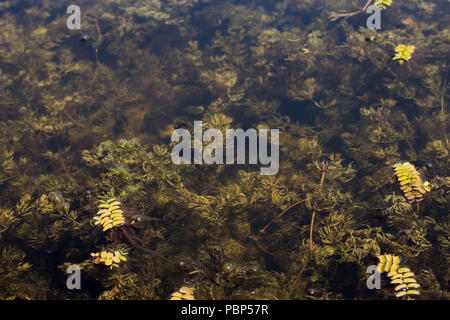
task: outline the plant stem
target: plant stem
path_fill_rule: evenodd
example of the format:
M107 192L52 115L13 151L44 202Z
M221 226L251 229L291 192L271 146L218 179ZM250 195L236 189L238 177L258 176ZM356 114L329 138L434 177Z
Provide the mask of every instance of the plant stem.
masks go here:
M272 223L281 218L284 213L285 213L292 208L301 203L305 201L305 199L298 201L282 211L282 212L272 219L264 228L260 229L258 235L256 236L250 236L250 239L254 240L259 248L264 252L270 255L276 259L276 255L272 253L263 247L259 241L261 237Z
M372 0L368 0L364 6L364 7L356 11L348 13L341 13L331 12L329 16L329 18L333 21L335 21L343 17L347 18L354 15L361 13L366 11L367 8L370 4Z
M314 222L316 211L314 210L312 215L310 229L309 247L310 254L311 252L312 254L313 238L312 240L313 236L313 230Z
M284 210L278 215L271 220L265 227L259 230L259 234L260 234L264 233L271 224L277 220L282 217L282 215L292 208L301 203L305 201L305 199L303 199L293 204Z

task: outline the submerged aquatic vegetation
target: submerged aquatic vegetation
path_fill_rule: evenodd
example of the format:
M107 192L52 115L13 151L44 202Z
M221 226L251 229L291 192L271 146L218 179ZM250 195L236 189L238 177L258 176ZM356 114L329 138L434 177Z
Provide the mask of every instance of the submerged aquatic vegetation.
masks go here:
M0 5L0 299L166 299L183 282L197 299L380 299L381 291L368 295L363 289L364 271L374 255L389 251L403 256L417 273L421 295L404 293L408 283L399 283L396 294L426 299L430 297L448 299L449 211L448 73L449 32L445 15L449 1L364 1L292 0L252 2L208 0L100 0L84 4L82 31L64 29L64 14L54 1L8 1ZM255 165L175 165L171 160L172 131L181 128L192 131L193 121L202 121L206 129L253 128L280 129L280 159L278 175L262 177ZM69 264L78 264L95 288L72 293L55 284L56 265L63 274ZM363 13L372 2L384 9L381 31L366 30ZM130 249L126 263L117 254L126 244ZM401 43L410 45L399 46L393 61L392 49ZM404 279L413 279L406 271L398 274Z

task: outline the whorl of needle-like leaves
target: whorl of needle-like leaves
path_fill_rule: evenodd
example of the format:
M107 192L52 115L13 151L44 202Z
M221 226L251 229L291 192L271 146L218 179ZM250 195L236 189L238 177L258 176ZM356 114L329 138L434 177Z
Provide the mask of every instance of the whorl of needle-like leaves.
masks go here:
M394 164L393 166L397 179L401 185L401 189L406 197L410 203L419 202L423 200L423 195L427 192L431 190L430 185L427 181L423 181L414 165L408 162Z

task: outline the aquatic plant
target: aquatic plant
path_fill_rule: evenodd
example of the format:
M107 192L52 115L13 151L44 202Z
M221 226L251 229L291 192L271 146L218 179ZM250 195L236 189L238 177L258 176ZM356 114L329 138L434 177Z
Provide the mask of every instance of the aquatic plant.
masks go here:
M169 300L195 300L194 293L194 289L189 287L184 286L179 289L171 294Z
M389 254L385 254L383 255L378 255L377 257L379 261L378 265L377 266L379 272L381 273L385 272L388 273L396 271L399 267L400 261L400 257L398 256L393 255Z
M391 214L404 214L409 212L412 210L412 206L404 197L400 195L396 195L394 191L393 194L387 195L384 199L384 201L388 203L390 205L386 209L387 212Z
M408 299L412 299L412 296L420 294L419 290L420 286L417 282L414 274L408 267L404 266L400 266L401 259L399 256L390 254L386 254L382 255L377 256L379 262L377 268L380 273L387 273L387 277L391 279L390 283L396 286L394 288L396 298L397 297L407 297Z
M374 3L374 5L378 6L381 10L385 9L389 6L391 6L393 1L391 0L376 0Z
M407 62L412 58L412 54L413 54L415 50L415 46L411 45L406 45L402 44L395 47L395 55L392 60L398 60L399 65L400 64L404 64L402 63Z
M390 6L383 16L383 32L377 34L364 27L364 13L370 4L388 7L391 1L360 1L294 0L258 2L205 0L139 0L129 4L122 0L102 0L84 3L82 34L65 30L61 7L48 1L42 7L35 1L9 1L0 6L0 298L105 299L165 299L184 280L195 288L195 299L372 299L359 288L364 284L363 273L350 270L365 265L374 254L389 250L420 266L421 298L448 299L446 258L450 246L448 216L449 191L447 112L448 29L444 28L447 1L401 1ZM280 172L274 177L262 177L253 166L175 166L171 160L171 132L177 128L192 129L193 120L202 120L206 128L280 128ZM79 264L85 277L96 284L78 292L54 286L54 265L65 274L69 264ZM392 165L405 162L400 159L410 159L423 182L421 191L404 171L402 192L392 191ZM108 263L113 263L114 252L125 243L133 248L133 259L110 270L103 262L93 263L90 252L110 251ZM393 47L414 42L415 53L398 52L398 59L392 60ZM433 185L433 192L426 191L426 179ZM107 208L98 208L99 199L106 202ZM111 209L114 197L119 208Z
M92 263L96 264L103 263L103 264L111 269L120 267L119 266L120 261L127 261L126 255L129 253L119 249L114 251L104 250L100 252L92 253L90 254L93 258Z
M415 166L408 162L402 163L397 163L393 165L396 177L400 184L403 192L405 196L410 203L419 202L423 200L423 195L427 192L431 191L431 187L429 182L427 181L424 182L421 178L419 173L415 167Z
M367 0L366 4L360 9L352 12L342 13L333 12L329 13L328 17L331 21L335 21L339 19L340 18L347 18L366 11L372 1L373 0ZM375 1L379 1L381 0L377 0ZM388 1L390 0L386 0L384 1ZM380 1L384 2L383 0Z
M114 198L112 198L105 200L100 200L100 204L98 206L99 210L93 218L95 222L94 224L102 226L104 232L114 227L119 227L125 224L125 218L123 215L124 211L120 209L121 203Z
M445 144L442 140L435 140L427 143L424 150L423 151L424 156L428 159L445 159L448 157L449 151Z

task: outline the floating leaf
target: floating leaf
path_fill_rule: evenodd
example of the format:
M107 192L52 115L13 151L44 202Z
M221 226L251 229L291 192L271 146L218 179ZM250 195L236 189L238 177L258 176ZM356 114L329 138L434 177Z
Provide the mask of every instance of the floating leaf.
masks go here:
M170 298L168 299L173 300L195 300L194 294L194 290L195 289L184 286L177 291L171 294Z
M113 198L106 200L100 200L100 204L98 206L99 210L94 218L95 225L101 225L104 232L114 227L118 227L125 224L125 218L123 214L124 212L120 208L121 202Z
M401 260L399 256L388 254L377 256L379 262L378 266L378 270L382 273L381 271L388 272L387 276L391 279L390 283L396 285L394 289L396 297L401 297L406 296L410 299L409 295L417 295L421 293L416 289L420 287L416 280L413 272L409 268L404 266L399 268L399 265Z
M411 45L405 45L401 44L396 47L395 50L396 53L393 59L394 60L396 60L401 64L408 61L412 58L412 55L415 50L415 46Z
M427 192L431 190L428 182L423 182L418 171L412 164L408 162L402 163L397 163L393 165L394 170L398 180L400 184L400 188L410 203L423 201L423 195Z

